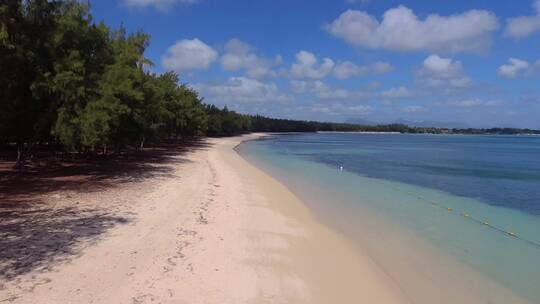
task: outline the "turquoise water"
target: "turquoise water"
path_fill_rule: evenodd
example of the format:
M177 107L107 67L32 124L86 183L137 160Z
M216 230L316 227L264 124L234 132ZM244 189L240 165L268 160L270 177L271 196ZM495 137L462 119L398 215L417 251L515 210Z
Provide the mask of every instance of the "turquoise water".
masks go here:
M529 303L540 303L540 138L532 137L399 135L387 134L298 134L276 136L268 139L249 142L240 146L240 153L258 166L278 178L305 201L315 214L367 249L370 254L416 303L464 303L466 296L473 303L509 303L508 299L519 299ZM437 290L429 295L426 290Z

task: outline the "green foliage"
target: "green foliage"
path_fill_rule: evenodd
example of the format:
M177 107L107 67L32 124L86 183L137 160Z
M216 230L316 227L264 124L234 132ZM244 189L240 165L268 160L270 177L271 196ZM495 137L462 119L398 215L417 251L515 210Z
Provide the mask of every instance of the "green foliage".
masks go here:
M153 64L143 56L151 38L141 31L129 35L124 28L114 30L102 23L97 24L93 21L88 5L75 0L61 1L39 0L1 2L0 7L0 81L0 135L3 141L27 143L56 141L70 150L96 150L112 146L119 148L128 145L142 146L147 141L157 142L164 139L205 135L207 128L207 116L198 94L180 83L178 75L171 73L156 75L146 71Z
M208 115L208 127L207 134L210 136L229 136L247 133L252 131L251 116L237 113L233 111L229 111L227 107L220 109L213 105L206 105L206 111Z
M60 12L58 3L43 0L27 1L7 1L0 3L0 69L3 73L0 73L0 135L14 141L22 142L48 136L47 129L50 121L51 99L40 94L41 78L47 73L51 73L51 65L48 60L51 56L50 38L54 33Z
M504 129L476 129L456 130L429 128L415 128L400 124L372 126L278 119L247 115L209 105L205 105L197 92L180 83L179 76L172 71L158 75L147 71L153 65L144 55L151 38L143 32L128 33L123 27L115 30L102 23L95 23L91 15L89 6L77 0L13 0L0 2L0 103L0 143L17 143L19 157L24 154L23 147L32 147L36 143L56 143L69 150L84 151L106 151L108 146L116 149L128 146L143 147L145 143L199 136L227 136L252 132L373 131L412 133L466 133L499 134L540 133L534 130Z

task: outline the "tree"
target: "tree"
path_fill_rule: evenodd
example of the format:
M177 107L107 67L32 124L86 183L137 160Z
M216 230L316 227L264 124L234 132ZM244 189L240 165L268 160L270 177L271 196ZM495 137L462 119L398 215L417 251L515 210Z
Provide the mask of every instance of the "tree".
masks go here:
M53 73L43 75L43 94L51 94L54 98L56 103L52 108L56 115L52 133L62 144L73 149L83 146L94 146L96 141L92 139L100 129L107 129L107 127L90 123L89 111L99 109L97 105L88 106L100 98L100 81L108 65L112 64L114 59L110 36L110 30L102 23L97 25L93 23L88 6L75 2L66 2L62 8L62 12L58 20L58 27L51 39L52 55L50 59L53 65ZM102 122L106 121L105 114L91 115L95 118L102 117L98 121ZM96 130L87 130L90 126ZM93 134L85 134L89 131Z
M27 1L8 1L0 4L0 68L2 72L0 78L0 135L16 142L18 151L17 156L16 167L21 168L24 163L26 151L39 139L48 138L48 128L51 123L51 104L54 100L44 93L41 78L52 73L50 39L57 27L57 18L60 13L60 3L43 0L29 0Z

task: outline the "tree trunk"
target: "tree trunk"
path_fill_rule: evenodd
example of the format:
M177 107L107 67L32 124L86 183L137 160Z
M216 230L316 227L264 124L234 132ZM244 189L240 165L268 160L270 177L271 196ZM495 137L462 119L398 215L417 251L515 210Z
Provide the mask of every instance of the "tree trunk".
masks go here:
M143 150L144 146L145 138L144 136L141 140L139 148L139 150Z
M25 159L24 142L20 141L17 141L16 146L17 144L17 158L14 167L16 169L20 172L24 171L25 163Z

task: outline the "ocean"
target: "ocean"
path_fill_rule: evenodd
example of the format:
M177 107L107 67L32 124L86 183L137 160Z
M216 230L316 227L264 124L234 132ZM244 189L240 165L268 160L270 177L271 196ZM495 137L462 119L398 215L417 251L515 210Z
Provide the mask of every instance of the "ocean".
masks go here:
M396 283L414 303L540 303L540 137L526 136L411 135L395 134L324 133L276 135L242 144L238 149L241 155L280 181L304 201L316 216L367 251L371 257Z

